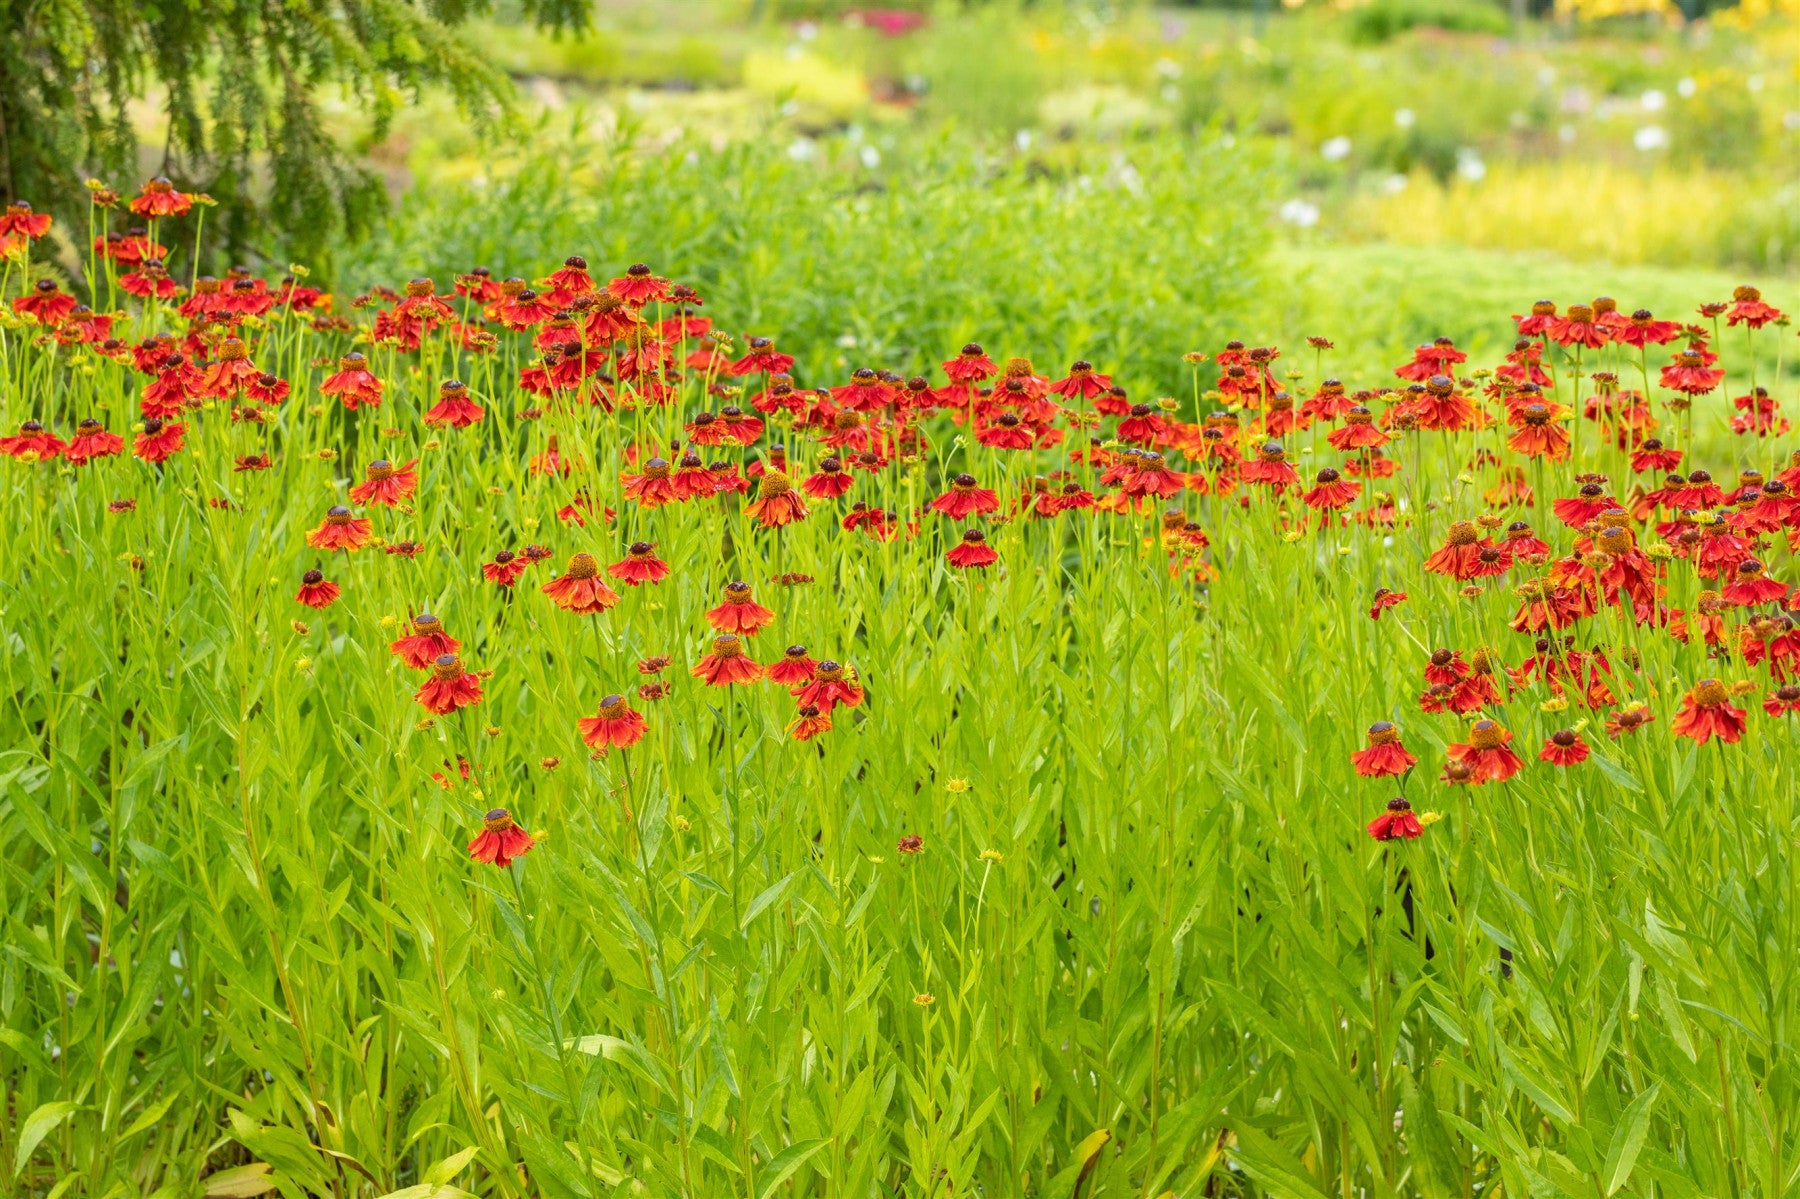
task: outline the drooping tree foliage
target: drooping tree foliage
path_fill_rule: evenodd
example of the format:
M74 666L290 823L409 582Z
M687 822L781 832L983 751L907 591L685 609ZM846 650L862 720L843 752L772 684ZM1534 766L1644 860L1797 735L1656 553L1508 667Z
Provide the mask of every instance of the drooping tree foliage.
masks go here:
M85 227L85 177L100 176L124 190L144 175L165 174L185 189L204 191L220 202L208 219L208 246L222 259L288 252L324 263L332 245L368 222L384 202L380 178L352 158L321 122L320 99L325 89L344 88L367 108L377 138L399 107L426 85L446 88L466 113L484 124L504 117L510 105L510 82L459 35L457 27L494 7L488 0L0 0L0 199L20 198L59 214L68 229ZM555 29L577 29L589 19L590 0L513 0L512 15ZM150 139L132 119L134 104L151 104L162 130Z

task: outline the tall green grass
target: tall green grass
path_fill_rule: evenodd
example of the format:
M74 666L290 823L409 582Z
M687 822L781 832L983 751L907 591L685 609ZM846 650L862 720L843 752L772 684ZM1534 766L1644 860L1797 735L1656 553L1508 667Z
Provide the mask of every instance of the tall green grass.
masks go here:
M1588 715L1526 685L1492 708L1529 759L1553 728L1583 726L1595 760L1474 789L1434 781L1466 722L1416 711L1428 652L1491 646L1510 664L1530 653L1504 586L1466 597L1417 566L1451 521L1483 511L1488 435L1402 441L1407 524L1296 533L1272 504L1183 494L1174 502L1210 536L1211 582L1169 567L1154 514L989 523L1000 566L964 574L943 563L961 527L926 513L917 536L879 543L840 529L841 502L774 534L749 525L731 498L646 512L620 500L621 453L709 403L690 380L673 411L556 409L539 423L512 420L517 349L475 361L434 340L417 359L375 350L388 399L350 421L315 392L347 338L279 321L253 339L255 358L296 383L270 430L194 412L188 450L159 470L122 456L81 468L9 461L0 475L0 670L4 675L0 993L0 1172L15 1195L793 1196L1779 1196L1793 1191L1796 1083L1786 1039L1797 1009L1792 721L1754 716L1743 744L1696 746L1668 735L1678 696L1696 677L1761 678L1731 659L1597 617L1577 632L1612 653L1620 695L1649 702L1659 722L1615 745ZM912 368L973 336L1053 362L1081 351L1156 380L1187 369L1157 356L1214 337L1173 305L1212 286L1195 225L1151 224L1138 192L1005 179L871 195L871 209L810 207L779 157L734 184L696 160L577 200L549 176L437 197L371 272L470 264L537 274L578 248L603 276L635 257L689 269L726 325L776 333L828 384L841 329L860 338L848 361ZM778 615L752 648L765 663L791 642L856 666L868 697L817 742L787 736L795 701L777 688L705 689L685 673L709 640L702 614L739 577ZM5 422L94 416L127 433L141 380L123 366L5 329ZM908 516L961 468L1015 496L1030 475L1081 464L970 447L939 417L925 459L861 478L854 493ZM379 537L420 543L417 557L313 552L302 538L374 456L423 462L413 510L374 512ZM436 612L486 679L479 709L427 723L387 645L419 609ZM537 588L575 550L615 562L635 537L655 541L676 573L596 619L560 612ZM1419 810L1444 813L1416 843L1375 844L1364 830L1396 788L1354 775L1348 758L1377 719L1397 720L1422 766L1401 785ZM590 759L574 726L657 654L675 659L639 746ZM497 804L544 838L510 870L470 863L464 846ZM465 377L490 414L473 430L432 433L418 419L448 375ZM541 541L556 554L506 593L478 573L497 550ZM552 431L586 468L565 481L526 472ZM345 593L322 613L292 602L302 572L317 564ZM578 486L620 511L615 526L558 522ZM1735 442L1709 465L1772 464L1774 448ZM1365 611L1378 585L1412 593L1377 623ZM1669 602L1691 607L1700 582L1675 563ZM274 470L234 473L234 456L268 448ZM798 470L821 450L778 424ZM1334 459L1304 435L1289 443L1307 468ZM1572 536L1531 513L1560 551Z
M442 280L482 263L501 276L542 270L545 247L578 249L607 262L643 260L698 287L734 335L772 335L797 355L807 376L829 382L868 362L913 374L970 339L981 339L994 354L1038 354L1048 370L1084 355L1105 359L1127 384L1166 392L1185 382L1180 354L1229 335L1229 314L1247 301L1258 281L1266 215L1260 158L1212 139L1087 151L1046 165L1025 156L986 156L968 139L948 135L876 151L876 168L864 167L858 146L840 137L815 142L771 131L763 142L713 148L695 139L643 153L632 143L559 138L547 130L530 152L498 162L479 179L425 183L409 195L381 236L359 252L350 280L360 285L429 273Z

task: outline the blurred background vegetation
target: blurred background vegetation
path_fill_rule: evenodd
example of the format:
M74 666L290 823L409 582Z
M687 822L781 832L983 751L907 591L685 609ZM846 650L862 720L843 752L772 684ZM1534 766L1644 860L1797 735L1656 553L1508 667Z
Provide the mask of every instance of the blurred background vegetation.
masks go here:
M1345 374L1377 370L1418 340L1442 332L1490 350L1508 333L1502 317L1542 293L1565 301L1605 291L1679 315L1752 279L1780 292L1800 274L1800 5L1794 0L1232 0L1194 5L1087 0L603 0L529 4L428 0L416 5L293 1L341 25L357 55L312 40L304 77L273 76L285 26L191 38L175 85L152 57L116 85L130 94L107 138L66 135L67 184L90 172L166 169L188 187L226 187L237 214L205 248L207 270L244 258L282 265L296 253L345 290L484 263L500 273L536 274L570 251L618 264L642 257L701 286L729 319L782 335L826 374L867 361L908 369L973 336L1040 353L1107 358L1138 386L1173 387L1179 353L1234 335L1261 341L1325 334L1346 347ZM317 132L296 173L278 117L296 77ZM264 123L251 137L226 132L246 107ZM317 190L314 202L278 201L284 187ZM121 164L122 140L142 151Z

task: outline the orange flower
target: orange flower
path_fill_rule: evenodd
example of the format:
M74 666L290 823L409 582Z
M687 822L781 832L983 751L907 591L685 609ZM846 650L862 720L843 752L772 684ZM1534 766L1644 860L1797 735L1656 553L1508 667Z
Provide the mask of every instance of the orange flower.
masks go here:
M706 612L706 619L718 632L752 635L775 620L775 613L753 601L751 585L742 581L734 581L726 585L722 604Z
M1680 708L1670 727L1676 735L1688 737L1703 745L1715 736L1727 743L1737 742L1744 732L1747 714L1745 710L1732 705L1726 688L1717 678L1706 678L1698 681L1684 697Z
M530 834L518 826L506 808L497 808L486 812L483 823L483 831L469 843L468 848L474 861L491 864L503 868L532 849L535 843Z
M1367 734L1368 747L1351 755L1352 764L1358 774L1367 777L1376 777L1405 775L1418 763L1416 757L1406 750L1394 725L1386 721L1378 721L1371 725Z
M691 670L692 675L713 686L753 683L763 677L764 668L745 655L743 639L736 634L726 633L713 638L713 652L703 657Z
M567 611L583 614L603 612L618 603L619 596L599 578L599 567L593 556L585 552L578 552L571 556L565 573L545 584L541 589L559 607Z
M1523 762L1508 745L1513 735L1494 720L1478 720L1472 727L1469 742L1449 745L1447 752L1451 761L1468 767L1471 773L1469 782L1503 782L1514 776L1523 766Z
M328 550L344 549L350 551L361 548L368 543L372 535L371 522L365 518L354 518L349 508L340 505L331 507L319 526L306 535L307 544L315 549Z
M780 527L805 518L808 513L807 507L793 490L787 475L771 470L764 473L759 482L757 498L744 508L745 514L756 520L765 528Z
M586 745L593 749L604 749L608 747L626 748L637 743L646 731L647 725L643 715L629 708L622 695L610 694L602 699L596 717L578 719L577 727Z
M418 458L397 467L385 459L378 459L367 464L365 481L350 488L348 497L357 504L396 507L415 493L420 479L417 472Z
M415 692L415 699L429 711L436 715L446 715L460 708L482 702L482 692L477 677L465 670L459 657L453 653L445 653L434 660L431 677Z

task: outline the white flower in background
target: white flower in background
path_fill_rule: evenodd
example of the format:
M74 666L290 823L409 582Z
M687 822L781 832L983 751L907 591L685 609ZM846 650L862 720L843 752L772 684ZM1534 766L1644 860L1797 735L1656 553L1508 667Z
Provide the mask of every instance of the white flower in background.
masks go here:
M1407 188L1409 181L1406 175L1398 173L1388 174L1382 181L1381 188L1387 194L1398 194Z
M1459 176L1471 182L1480 182L1487 175L1487 167L1477 151L1473 148L1465 147L1459 149L1456 156L1457 160L1456 169Z
M1397 127L1404 129L1411 129L1416 123L1416 114L1411 108L1399 108L1394 115L1394 122Z
M1565 144L1572 144L1576 140L1578 131L1574 125L1570 124L1564 124L1559 127L1558 134L1559 140Z
M1684 77L1678 81L1676 88L1677 94L1683 98L1692 98L1697 92L1697 83L1692 77Z
M809 161L815 153L816 146L812 139L804 137L798 137L787 147L787 154L790 159L797 162Z
M1633 144L1641 152L1651 152L1667 148L1669 141L1669 137L1665 129L1657 125L1647 125L1637 129L1633 135Z
M1021 152L1029 151L1033 140L1032 132L1027 129L1020 129L1016 134L1014 139L1016 148Z
M859 157L864 168L875 169L881 163L881 153L874 145L865 145L861 147Z
M1351 154L1352 144L1350 137L1340 135L1332 138L1323 143L1320 149L1320 153L1325 160L1331 162L1337 162L1345 159Z
M1791 110L1784 113L1782 122L1784 129L1791 131L1800 130L1800 111L1795 110Z
M1658 112L1666 108L1667 100L1665 93L1657 89L1649 89L1641 94L1640 103L1645 112Z
M1745 85L1750 92L1758 92L1762 90L1765 81L1762 75L1758 74L1749 76L1745 81Z
M1321 211L1318 205L1301 198L1294 198L1283 203L1277 213L1282 221L1303 228L1314 227L1320 219Z

